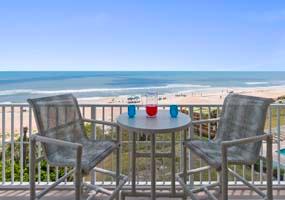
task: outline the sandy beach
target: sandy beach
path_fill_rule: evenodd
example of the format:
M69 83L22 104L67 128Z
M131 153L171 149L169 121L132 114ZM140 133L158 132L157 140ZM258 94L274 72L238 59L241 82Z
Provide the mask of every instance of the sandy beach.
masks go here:
M165 98L159 101L159 105L176 104L180 105L195 104L222 104L225 98L229 92L233 92L241 94L248 95L264 97L273 98L275 99L280 96L285 95L285 86L277 86L275 87L268 87L234 88L216 88L210 89L203 91L193 91L178 93L181 95L177 97L177 94L172 94L160 95ZM14 122L12 126L11 119L11 109L9 106L5 108L5 126L6 140L9 140L12 132L17 136L20 132L21 127L29 127L29 112L27 111L23 112L23 116L21 118L19 106L14 108ZM95 98L83 99L79 99L79 104L96 104L100 105L105 104L110 105L127 104L127 96L120 96L118 97ZM121 113L119 108L113 108L113 115L111 115L112 110L111 107L106 106L103 112L102 107L99 106L96 110L96 119L111 121L115 121L117 116ZM84 111L84 115L87 119L91 117L91 110L87 107ZM32 132L36 132L36 126L33 118L32 123ZM144 105L145 100L144 96L141 99L140 105ZM0 119L2 122L2 110L0 110ZM2 123L0 123L0 130L2 133ZM125 110L121 110L124 112Z
M239 88L216 88L198 91L184 92L178 93L185 96L176 96L175 94L171 94L161 95L166 97L165 101L160 99L159 104L184 104L182 105L189 104L222 104L225 98L229 92L233 92L246 95L258 96L263 97L274 98L274 99L280 96L285 95L285 86L277 86L273 87L261 87ZM79 102L83 104L127 104L127 96L121 96L119 97L98 98L91 100L79 99ZM145 103L143 96L141 104Z

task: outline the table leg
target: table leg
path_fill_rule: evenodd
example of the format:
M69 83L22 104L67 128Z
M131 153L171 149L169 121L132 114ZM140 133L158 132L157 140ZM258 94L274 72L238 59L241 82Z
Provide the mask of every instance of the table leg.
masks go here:
M151 200L155 200L156 198L156 192L155 194L156 186L156 173L155 152L155 135L153 132L151 135Z
M187 182L187 151L185 143L187 138L187 130L189 129L185 129L183 135L183 178L185 185ZM184 200L187 199L186 193L185 192Z
M132 192L135 193L136 189L136 134L137 136L136 132L133 132L133 136L132 140L133 138L132 145Z
M184 134L183 145L183 175L184 181L186 184L187 180L187 176L186 178L187 174L187 149L185 143L187 139L187 130L188 129L184 130Z
M172 159L171 165L172 163L171 170L171 192L174 196L176 192L175 185L175 160L176 162L175 155L175 133L173 133L175 132L171 133L171 161Z

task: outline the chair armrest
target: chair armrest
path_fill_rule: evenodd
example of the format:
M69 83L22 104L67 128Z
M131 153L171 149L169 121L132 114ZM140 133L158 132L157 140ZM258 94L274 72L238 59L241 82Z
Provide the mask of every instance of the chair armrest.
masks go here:
M211 119L207 119L199 120L191 121L191 124L194 125L205 124L206 123L217 122L221 119L219 118L213 118Z
M238 178L234 173L234 172L229 169L228 169L227 148L233 146L241 144L246 144L260 141L265 140L267 141L266 156L266 163L267 183L267 191L269 191L272 186L272 134L263 134L265 135L256 136L230 141L225 141L221 143L222 163L221 167L222 183L222 190L227 191L228 185L227 186L228 178L228 171L233 175ZM257 189L251 188L253 189L258 193L264 194L262 192ZM242 177L238 179L245 183L248 181L244 180ZM252 161L255 162L255 160ZM270 193L272 193L271 190ZM271 199L273 198L268 198Z
M221 160L221 180L222 186L221 184L222 191L226 191L227 193L228 187L228 172L230 172L233 176L237 178L244 183L249 186L249 184L246 180L230 169L228 167L228 163L227 148L233 146L241 144L248 144L254 142L258 142L263 140L267 140L266 157L267 157L266 162L267 184L267 193L269 190L269 198L267 199L272 199L272 191L270 191L272 188L272 134L264 134L262 135L256 136L239 139L238 139L231 141L223 141L221 144L221 151L222 155ZM268 192L266 196L262 191L261 192L258 188L251 186L251 190L252 189L260 195L268 197ZM252 164L258 159L252 159ZM226 196L225 200L226 198L227 200L227 194Z
M40 143L54 144L56 145L69 147L74 148L82 148L82 144L78 143L74 143L62 140L51 138L35 134L31 136L31 141L42 142Z
M104 125L106 125L114 127L118 127L118 125L116 123L104 121L99 120L89 119L83 118L83 121L86 122L92 123L96 123Z
M233 146L235 146L241 144L246 144L254 142L262 141L263 140L272 139L272 134L265 134L263 135L250 137L246 138L238 139L231 141L224 141L221 143L222 147L223 148L227 148Z

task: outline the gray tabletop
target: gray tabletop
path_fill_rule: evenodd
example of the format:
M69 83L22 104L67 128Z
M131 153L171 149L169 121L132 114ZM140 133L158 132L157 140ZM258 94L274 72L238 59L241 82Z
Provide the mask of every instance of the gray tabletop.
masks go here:
M133 118L129 118L127 113L123 113L117 118L117 122L120 127L133 131L148 133L165 133L174 132L189 127L190 123L190 117L187 115L180 112L179 113L177 117L178 118L171 118L168 110L159 110L157 116L154 118L150 118L146 116L146 112L143 110L139 110L141 111L137 111L136 116Z

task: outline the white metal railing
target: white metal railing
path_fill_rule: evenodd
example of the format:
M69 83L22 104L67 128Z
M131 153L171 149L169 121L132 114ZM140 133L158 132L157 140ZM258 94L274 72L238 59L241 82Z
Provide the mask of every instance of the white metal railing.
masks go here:
M1 153L1 161L0 165L1 171L1 187L12 186L28 186L28 168L29 144L28 140L29 136L37 131L36 126L31 108L26 104L0 104L0 129L1 143L0 147ZM272 104L269 109L265 131L274 134L273 154L274 160L273 184L279 186L284 185L285 173L285 151L283 156L276 152L285 147L285 104ZM206 120L219 116L221 109L221 105L207 105L179 105L180 110L188 114L193 120L204 119L206 123L192 126L189 131L189 137L197 137L205 139L210 139L214 136L217 125ZM120 105L108 104L104 105L82 104L80 106L83 117L88 118L110 121L116 121L117 116L121 113L127 111L127 105ZM233 170L253 183L260 185L266 185L265 172L266 174L265 161L261 159L256 165L248 166L231 166ZM61 176L68 173L68 168L53 167L42 161L37 165L37 183L40 185L49 184L56 180ZM129 153L131 146L131 136L127 133L123 131L122 138L122 172L127 175L131 171L130 164L131 157ZM169 184L170 176L170 161L166 158L162 158L157 160L160 166L157 183L162 186ZM146 185L150 183L149 170L149 161L145 158L138 158L138 184ZM195 184L210 183L217 180L217 175L215 171L210 169L194 177ZM91 137L99 139L106 138L110 138L111 129L99 125L95 127L89 127L91 132ZM182 147L183 133L179 131L176 135L177 160L176 165L177 172L182 170ZM159 135L157 139L158 148L164 150L170 149L170 136L166 134L164 135ZM87 177L91 182L98 182L109 185L116 182L98 175L94 173ZM188 166L203 166L204 164L201 159L190 153L188 156ZM149 150L148 136L140 134L137 146L143 150ZM111 156L105 161L103 161L102 166L115 169L115 157ZM237 185L241 184L235 179L231 179L229 185ZM65 180L64 185L70 185L73 181ZM168 109L168 105L160 105L160 109ZM263 146L261 152L261 157L266 154ZM138 109L144 109L139 104ZM39 147L38 154L42 153Z

